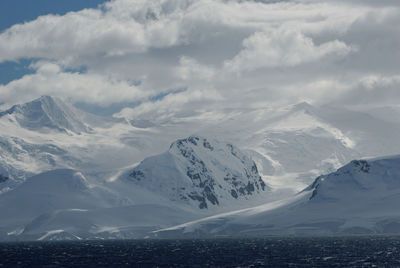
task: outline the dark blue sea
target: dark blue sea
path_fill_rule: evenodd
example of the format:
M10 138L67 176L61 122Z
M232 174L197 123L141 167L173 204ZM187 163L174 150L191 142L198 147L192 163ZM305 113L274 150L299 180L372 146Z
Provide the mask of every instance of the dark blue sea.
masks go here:
M0 244L0 267L400 267L400 237L332 237L330 238L276 238L254 239L222 239L200 240L145 240L97 241L62 242L16 242Z

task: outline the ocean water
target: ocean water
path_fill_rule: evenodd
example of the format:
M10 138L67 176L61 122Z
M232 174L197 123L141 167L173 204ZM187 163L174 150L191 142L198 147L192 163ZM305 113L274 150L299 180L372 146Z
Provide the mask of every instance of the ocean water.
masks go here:
M0 243L0 267L400 267L400 237L357 237L307 238L277 238L253 239L220 239L198 240L136 240L59 242L24 242Z

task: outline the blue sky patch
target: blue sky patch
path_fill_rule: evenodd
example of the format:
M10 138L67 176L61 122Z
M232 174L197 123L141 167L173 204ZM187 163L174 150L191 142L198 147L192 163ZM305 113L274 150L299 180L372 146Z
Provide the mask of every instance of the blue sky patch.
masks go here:
M0 0L0 33L13 25L30 21L36 19L38 16L50 14L57 14L62 15L68 12L73 11L77 11L81 10L85 8L94 8L103 3L108 1L102 0Z
M32 74L36 72L28 66L35 60L27 59L22 59L16 62L9 61L1 63L0 64L0 84L4 84L3 85L7 84L12 81L20 78L27 74Z

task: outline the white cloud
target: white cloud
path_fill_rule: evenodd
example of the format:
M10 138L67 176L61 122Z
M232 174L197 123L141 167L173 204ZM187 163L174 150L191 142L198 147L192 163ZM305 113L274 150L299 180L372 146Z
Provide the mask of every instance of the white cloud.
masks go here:
M160 122L176 121L181 117L192 117L207 111L209 110L204 105L204 103L210 104L221 100L224 98L215 90L210 89L206 90L196 89L194 90L190 90L168 95L166 97L156 101L146 102L134 108L125 108L119 113L115 115L116 117L133 118L142 118L148 120Z
M25 76L6 85L0 85L0 97L3 102L12 103L37 97L44 94L68 98L73 101L101 105L138 100L144 102L140 106L124 111L136 116L151 117L155 115L176 117L191 114L194 106L197 112L213 109L223 109L227 107L249 107L263 103L293 102L306 100L317 103L324 103L345 98L350 102L358 102L352 94L362 89L357 82L365 76L391 77L400 69L400 55L397 48L400 44L399 19L400 9L391 2L387 5L364 1L322 0L268 1L218 0L112 0L99 9L86 9L61 16L49 15L40 17L33 21L14 26L0 34L0 62L31 58L38 62L32 66L36 73ZM189 88L186 92L171 94L161 100L154 102L150 98L177 88ZM85 73L69 72L83 67ZM400 96L393 93L392 97L400 100ZM365 102L374 101L366 98Z
M109 77L101 76L97 74L85 74L65 72L56 64L47 62L40 62L31 66L36 69L36 74L26 75L19 80L15 80L6 85L0 85L0 99L5 100L11 103L18 103L31 100L42 95L52 95L71 100L73 102L83 102L97 104L103 106L119 102L135 101L142 100L148 96L148 94L139 90L136 86L129 84L125 81L119 81Z
M0 35L0 61L13 60L27 57L69 61L79 61L81 56L86 57L92 56L107 57L118 56L133 53L142 53L152 48L162 48L198 42L209 38L229 28L235 28L239 31L246 31L250 34L278 24L291 24L293 28L304 27L311 31L310 24L321 25L320 30L327 27L324 22L329 21L330 28L337 23L343 26L343 19L348 25L360 13L355 10L338 9L333 6L322 4L281 3L269 4L241 1L203 0L199 1L187 0L156 0L152 1L138 0L115 0L105 4L103 9L87 9L77 12L70 12L63 16L53 15L42 16L33 21L13 26ZM342 12L340 19L330 19L335 17ZM313 27L313 32L318 28ZM356 15L349 13L354 11Z
M234 59L225 62L226 68L235 72L250 71L260 68L268 67L293 66L305 63L316 61L324 57L329 56L343 57L354 49L342 42L337 40L327 42L317 46L311 38L305 36L301 33L288 30L279 30L270 32L257 32L243 41L244 48Z
M79 60L79 56L89 56L93 55L106 57L131 53L141 53L152 47L162 47L174 45L178 42L179 31L177 22L165 17L158 20L148 20L143 22L137 21L135 17L127 18L114 12L109 3L110 11L104 11L93 9L88 9L78 12L70 12L63 16L50 15L42 16L35 20L24 24L15 25L0 35L0 61L13 60L20 58L38 58L72 60ZM136 5L133 1L130 5Z
M347 105L360 106L371 106L369 107L378 106L395 105L396 107L399 103L400 97L400 75L397 74L395 75L384 76L380 75L369 75L362 77L352 85L352 88L340 96L335 102Z
M215 73L216 70L214 68L204 65L200 64L199 62L192 58L184 56L182 56L180 60L180 65L176 69L176 75L178 79L189 81L197 80L204 81L204 80L209 81L214 77Z

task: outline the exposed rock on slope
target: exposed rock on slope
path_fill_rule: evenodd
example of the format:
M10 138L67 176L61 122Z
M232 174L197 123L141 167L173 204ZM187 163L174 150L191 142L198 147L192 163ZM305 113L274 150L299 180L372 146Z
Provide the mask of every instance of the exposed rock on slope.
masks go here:
M215 216L185 224L158 232L158 236L205 236L228 235L233 236L237 235L248 236L271 235L292 235L349 234L400 233L400 210L398 206L400 202L400 156L390 158L370 160L356 160L328 175L321 176L309 187L293 198L253 208Z
M268 186L264 183L259 174L256 166L252 160L233 145L192 135L190 138L178 140L171 145L169 151L160 155L148 158L141 162L141 164L127 174L125 179L133 183L135 187L141 187L164 196L173 201L177 201L194 205L204 209L220 205L222 202L226 204L237 199L249 199L266 191L269 190Z

